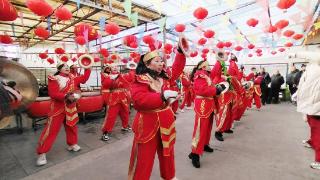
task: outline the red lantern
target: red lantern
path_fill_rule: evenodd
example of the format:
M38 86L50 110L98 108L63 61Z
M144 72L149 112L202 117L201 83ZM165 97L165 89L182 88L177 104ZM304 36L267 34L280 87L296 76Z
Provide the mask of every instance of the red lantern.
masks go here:
M254 49L255 47L255 45L251 44L249 44L248 47L250 49Z
M285 20L282 20L278 21L275 25L278 29L282 29L288 26L289 25L289 21Z
M198 54L198 52L196 51L194 51L190 53L190 57L196 57Z
M287 30L282 34L287 37L291 37L295 32L291 30Z
M138 43L137 42L133 42L131 43L130 43L129 47L133 48L135 48L133 49L138 48Z
M261 49L257 49L256 52L258 54L262 53L262 50Z
M94 60L94 62L100 62L100 58L99 57L95 57Z
M213 30L208 30L204 32L204 36L207 38L210 38L214 37L215 33Z
M75 58L74 56L71 60L73 61L71 62L76 62L77 60L76 56Z
M146 44L154 44L155 42L154 38L150 35L145 36L143 38L143 42Z
M54 62L55 61L51 58L48 58L47 61L48 63L53 64Z
M75 41L77 44L82 45L86 44L86 41L84 37L82 36L77 36L75 39Z
M252 54L248 54L248 57L252 57L253 55Z
M202 52L203 54L207 54L209 51L210 50L206 48L202 50Z
M224 48L225 44L224 43L220 41L220 42L217 43L216 47L220 49Z
M252 18L248 20L247 23L248 26L255 27L259 22L259 21L253 18Z
M42 59L47 59L48 57L48 56L47 52L43 53L39 53L39 57Z
M243 48L240 46L236 46L235 49L237 51L241 51Z
M88 39L89 41L96 40L98 38L98 34L97 30L92 27L92 25L84 23L79 23L81 24L76 25L74 29L74 32L75 36L84 36L85 38L85 31L88 31Z
M202 20L207 17L208 13L208 11L204 8L200 7L196 9L193 13L194 17L198 18L196 19Z
M171 51L173 47L171 44L166 43L164 46L164 49L167 50Z
M175 27L176 32L183 32L185 29L185 25L183 24L177 24Z
M274 55L278 53L276 51L272 51L271 54Z
M36 35L42 39L47 39L49 37L50 33L50 32L45 29L46 28L39 26L41 27L37 27L34 31L35 35Z
M7 44L12 44L13 41L11 37L10 36L5 34L6 35L0 35L0 43Z
M232 46L232 43L228 41L224 43L224 46L228 48Z
M105 30L108 34L115 35L119 33L120 31L120 27L115 23L111 22L109 23L105 26Z
M204 38L202 38L198 40L198 44L201 45L202 45L206 44L207 40Z
M296 40L300 40L299 39L303 38L303 34L296 34L292 37Z
M55 15L57 19L66 21L71 19L72 18L72 14L66 7L62 6L58 8L55 10Z
M47 17L48 16L52 14L53 13L53 9L46 1L42 0L27 0L26 3L26 5L31 11L39 16Z
M65 52L66 51L62 48L56 48L55 51L56 54L64 54Z
M285 48L279 48L278 52L279 51L280 52L284 52L285 50Z
M269 34L270 33L273 33L277 31L277 27L273 26L270 26L268 29Z
M60 60L64 62L67 62L69 59L67 55L64 55L60 57Z
M287 9L291 7L291 6L295 4L296 0L279 0L278 4L277 2L277 7L281 9Z
M127 46L132 47L129 45L132 45L130 44L138 41L138 40L136 36L132 35L127 35L129 36L125 36L123 39L123 44Z
M0 0L0 20L3 21L14 21L17 17L17 12L15 7L11 4L9 0Z
M170 59L172 57L170 55L166 55L166 60Z
M292 47L293 45L293 43L289 42L284 45L287 47Z
M119 57L115 54L113 54L112 53L111 58L112 61L116 61L118 58Z
M263 55L262 53L258 53L257 56L260 57Z
M200 56L204 59L208 58L207 57L207 54L203 54Z
M99 51L99 52L102 56L106 58L107 57L109 56L109 53L107 49L103 48L102 47Z

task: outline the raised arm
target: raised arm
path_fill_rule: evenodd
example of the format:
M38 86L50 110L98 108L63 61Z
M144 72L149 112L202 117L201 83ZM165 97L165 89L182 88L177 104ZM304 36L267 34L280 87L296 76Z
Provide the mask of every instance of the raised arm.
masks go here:
M86 82L89 78L91 73L91 69L85 69L84 74L75 78L76 85L77 84L82 84L86 83Z
M177 54L176 54L174 62L172 66L172 73L171 80L175 80L174 81L178 79L181 74L182 73L186 63L186 58L184 54L177 52Z

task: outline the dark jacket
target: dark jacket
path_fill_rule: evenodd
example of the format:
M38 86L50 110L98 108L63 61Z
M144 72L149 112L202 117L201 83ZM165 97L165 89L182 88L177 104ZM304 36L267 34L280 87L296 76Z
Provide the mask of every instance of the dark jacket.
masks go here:
M297 87L299 84L299 82L301 77L303 73L303 71L299 71L293 75L293 85L294 83Z
M275 74L277 75L273 75L271 78L271 88L274 89L280 89L281 85L284 84L284 80L283 76L280 75L282 74Z
M286 80L286 84L288 84L290 86L296 83L294 83L294 78L297 74L298 72L299 74L299 70L297 69L293 71L292 71L287 75Z
M263 77L263 81L262 79L260 86L261 86L261 89L265 89L268 88L268 84L272 81L271 80L269 73L265 72L259 74Z

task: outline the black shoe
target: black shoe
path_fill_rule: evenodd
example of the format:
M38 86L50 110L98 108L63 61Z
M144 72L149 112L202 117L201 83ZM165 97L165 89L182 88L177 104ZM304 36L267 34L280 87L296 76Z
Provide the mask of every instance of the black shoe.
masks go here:
M191 158L192 162L192 163L195 168L200 168L200 160L198 159L200 159L198 154L192 153L191 152L188 156L190 160Z
M226 133L232 134L234 132L230 129L223 132Z
M129 127L124 128L123 126L121 129L122 132L129 132L133 129L132 128L128 126Z
M109 141L110 139L110 133L107 133L107 132L103 134L101 138L102 141Z
M210 153L214 152L214 149L209 146L210 145L205 145L204 148L205 153L206 152L210 152Z
M218 141L224 141L223 136L221 132L215 132L215 136Z

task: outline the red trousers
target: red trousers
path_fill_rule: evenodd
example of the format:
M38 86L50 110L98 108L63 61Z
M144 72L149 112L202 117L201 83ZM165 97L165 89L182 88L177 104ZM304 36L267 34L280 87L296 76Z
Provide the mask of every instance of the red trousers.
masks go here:
M78 138L78 132L77 134L78 129L76 125L72 126L73 127L66 125L65 119L65 115L66 114L62 113L56 116L50 117L49 117L45 127L42 132L40 137L38 146L37 151L38 154L47 153L51 148L57 136L62 125L63 123L65 128L67 144L72 145L77 144Z
M257 108L260 109L261 107L261 100L260 96L255 93L254 92L253 97L254 101Z
M178 109L179 105L179 101L178 100L174 102L171 104L171 107L174 113L176 113Z
M216 131L218 132L222 132L222 133L227 130L231 129L233 122L232 116L231 103L230 103L226 105L223 105L223 107L221 110L219 107L218 116L216 116L216 127L217 125Z
M193 133L192 146L192 153L199 154L197 155L202 155L203 153L204 147L205 145L209 145L213 123L213 114L206 118L203 118L199 117L196 113L195 120L194 129Z
M180 105L180 109L184 109L185 104L187 104L187 107L190 107L192 103L192 97L190 96L192 96L190 92L185 92L182 104Z
M310 125L311 131L311 139L310 143L313 148L315 152L315 160L316 162L320 162L320 119L316 119L315 117L311 116L308 115L307 117L309 125Z
M170 156L163 156L163 148L161 139L159 130L158 133L150 140L146 143L136 143L134 139L131 153L129 173L129 179L138 180L149 180L151 175L152 170L155 156L157 151L159 161L160 169L160 174L162 178L166 180L172 180L175 176L175 168L174 153L174 149L172 149Z
M118 103L114 105L108 107L106 116L103 124L102 131L105 132L112 132L113 127L114 127L117 116L119 113L122 122L122 126L123 128L127 128L128 127L129 119L129 106L123 103Z

